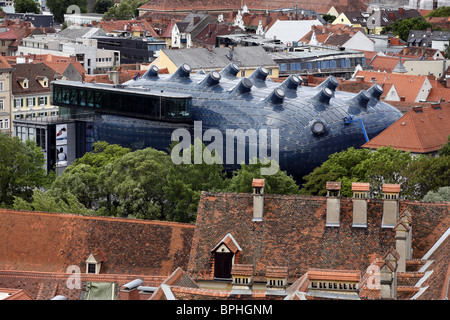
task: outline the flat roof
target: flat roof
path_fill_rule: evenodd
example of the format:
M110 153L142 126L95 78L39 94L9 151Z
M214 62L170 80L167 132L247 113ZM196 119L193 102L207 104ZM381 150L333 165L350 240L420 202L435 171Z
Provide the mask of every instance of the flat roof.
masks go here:
M56 80L51 82L51 84L62 85L70 87L77 87L82 88L97 89L109 91L128 93L134 93L142 95L163 97L172 98L176 98L185 99L192 98L192 95L173 92L168 92L168 93L158 90L152 89L148 87L131 87L126 85L120 84L119 85L102 83L90 83L75 81Z

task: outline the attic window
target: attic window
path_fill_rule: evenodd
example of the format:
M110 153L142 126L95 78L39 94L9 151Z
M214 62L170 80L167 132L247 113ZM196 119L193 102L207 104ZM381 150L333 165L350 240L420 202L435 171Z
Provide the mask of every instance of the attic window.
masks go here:
M102 264L103 261L104 263L104 259L103 256L99 253L91 254L93 253L91 253L86 261L86 273L93 274L99 274L101 270Z

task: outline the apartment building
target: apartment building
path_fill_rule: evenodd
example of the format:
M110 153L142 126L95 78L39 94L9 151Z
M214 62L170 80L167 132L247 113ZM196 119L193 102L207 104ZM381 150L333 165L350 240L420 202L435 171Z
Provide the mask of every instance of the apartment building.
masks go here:
M11 99L9 94L11 86L11 81L13 68L11 66L4 57L0 56L0 132L5 133L11 136L12 129L11 106Z
M38 35L27 38L24 38L21 45L18 48L18 55L43 54L51 54L59 56L71 57L75 57L85 69L87 74L105 73L105 72L113 70L116 66L120 65L120 52L115 50L99 49L97 47L97 40L95 39L84 38L72 39L58 36L58 35Z

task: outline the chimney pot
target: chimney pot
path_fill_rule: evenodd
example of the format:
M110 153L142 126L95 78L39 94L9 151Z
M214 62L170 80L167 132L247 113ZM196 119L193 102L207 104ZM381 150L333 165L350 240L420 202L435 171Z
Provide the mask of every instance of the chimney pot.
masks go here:
M399 206L398 202L400 190L400 184L383 184L382 191L384 195L383 207L382 228L394 228L398 220L398 216Z
M352 183L353 199L352 198L353 204L353 222L352 226L355 227L363 227L363 228L367 227L367 203L368 193L370 189L370 183Z
M340 227L340 198L341 182L326 182L327 193L326 216L326 226L333 227Z
M252 183L253 191L253 220L251 221L261 221L263 220L264 208L264 191L265 179L253 179Z

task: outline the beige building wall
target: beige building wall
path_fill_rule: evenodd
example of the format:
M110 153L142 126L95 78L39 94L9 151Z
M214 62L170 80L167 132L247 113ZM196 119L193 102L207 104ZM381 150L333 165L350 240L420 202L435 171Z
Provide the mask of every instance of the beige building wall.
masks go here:
M8 134L10 136L12 136L13 129L12 126L12 118L11 95L11 71L2 70L0 73L0 132Z
M432 75L439 78L443 75L445 71L450 65L450 59L442 59L438 60L405 60L403 64L406 69L408 74L415 75L426 75L424 76Z

